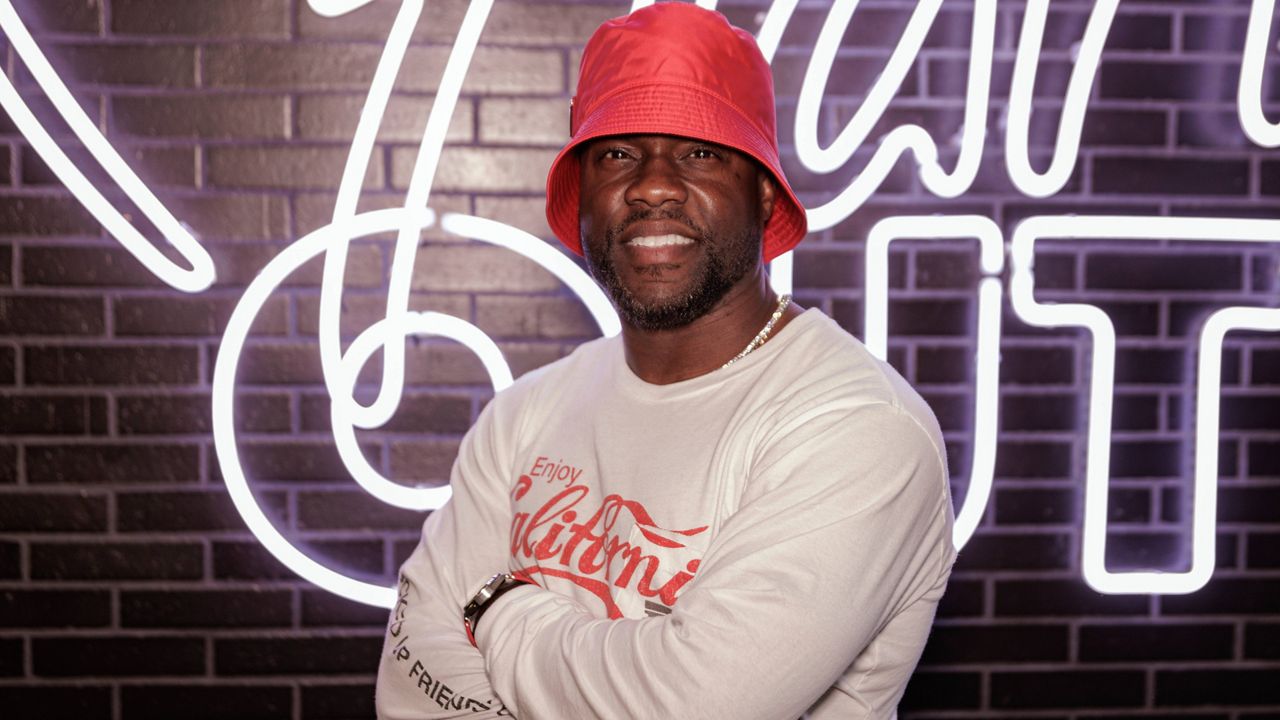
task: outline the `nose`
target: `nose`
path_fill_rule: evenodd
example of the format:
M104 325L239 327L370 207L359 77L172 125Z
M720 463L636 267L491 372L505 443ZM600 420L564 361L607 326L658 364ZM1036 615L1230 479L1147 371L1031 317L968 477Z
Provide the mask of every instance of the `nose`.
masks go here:
M660 154L649 154L639 162L632 181L627 189L626 200L629 205L641 204L656 208L668 203L683 204L687 196L687 191L675 161L671 158Z

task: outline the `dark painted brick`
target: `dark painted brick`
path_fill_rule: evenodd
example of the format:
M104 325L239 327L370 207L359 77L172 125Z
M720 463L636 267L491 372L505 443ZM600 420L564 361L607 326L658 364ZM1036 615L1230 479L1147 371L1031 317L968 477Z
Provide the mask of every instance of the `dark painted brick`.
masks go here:
M1067 478L1072 476L1072 447L1069 443L1025 441L1004 441L999 444L997 455L995 473L997 477L1019 478Z
M1272 623L1248 623L1245 627L1245 656L1249 658L1270 659L1280 659L1280 624Z
M1068 384L1074 381L1075 350L1069 347L1012 347L1001 349L1001 364L1000 371L1002 385L1013 384Z
M41 493L37 494L5 494L0 502L0 532L82 532L103 531L107 530L107 497L64 493Z
M199 336L222 335L239 298L178 297L124 297L113 302L116 337L172 336ZM267 301L257 315L250 335L282 335L286 330L287 307L283 298L273 298Z
M195 48L190 46L151 44L78 44L58 44L51 49L70 72L63 74L72 78L80 85L107 85L168 88L191 87L195 86Z
M796 252L795 257L794 275L796 284L811 288L844 287L862 278L862 266L860 257L847 250L821 250L811 249Z
M288 4L272 0L228 0L197 7L180 7L164 0L115 0L112 4L111 29L114 34L155 36L160 35L211 37L225 36L250 37L283 37L288 35L289 21Z
M1185 352L1178 350L1139 348L1121 348L1116 351L1115 382L1127 384L1180 384L1186 377L1185 368L1187 357Z
M19 435L76 435L87 434L89 427L89 398L63 395L55 396L20 395L0 396L0 433L10 436Z
M377 665L383 641L382 635L364 637L313 637L258 639L216 639L214 651L216 672L220 675L266 675L366 673Z
M294 579L298 577L257 542L213 542L212 546L213 560L213 570L215 578L222 580L228 579L242 580Z
M16 352L14 348L10 347L0 347L0 384L7 385L13 385L16 381L17 370L16 367Z
M292 623L292 593L288 591L246 590L166 590L162 591L123 591L120 596L120 614L122 627L139 628L286 627Z
M34 674L45 677L106 676L113 677L138 676L175 676L200 674L205 672L204 641L198 638L150 637L146 638L34 638L32 644Z
M211 531L244 530L246 526L227 493L223 489L208 491L119 493L118 498L118 528L123 532L186 532L203 533Z
M342 720L346 718L363 718L375 716L374 697L374 686L370 684L345 685L327 685L303 686L301 695L302 716L308 720Z
M1246 546L1246 565L1252 569L1269 569L1280 568L1280 532L1253 532L1248 534Z
M982 676L976 672L942 672L923 670L913 674L899 706L900 710L906 712L942 708L949 709L978 708L981 701Z
M946 592L938 606L937 613L938 617L943 618L978 616L983 614L986 593L982 582L956 579L952 578L948 583Z
M39 579L132 580L167 579L171 580L198 579L203 573L203 551L200 545L192 543L129 543L100 542L96 543L33 543L30 549L32 577Z
M1126 532L1109 532L1106 546L1105 561L1108 567L1113 570L1146 569L1156 569L1176 571L1183 571L1187 569L1186 565L1189 548L1188 540L1176 531L1160 532Z
M1152 493L1150 489L1144 488L1129 488L1111 486L1108 493L1108 522L1115 523L1142 523L1149 522L1152 516Z
M100 299L39 296L0 297L0 335L102 335L104 331L103 303Z
M1241 195L1247 191L1249 171L1247 161L1116 157L1097 157L1093 163L1094 188L1096 192L1121 194L1224 195Z
M129 435L207 434L212 431L211 396L207 394L173 394L149 395L117 396L118 423L120 434ZM240 394L235 399L236 429L247 432L287 432L290 428L290 402L288 396L276 394Z
M975 253L937 250L917 252L915 259L915 270L914 275L916 287L931 289L962 289L975 288L981 275Z
M24 672L23 663L23 642L21 638L0 639L0 677L14 676L22 676Z
M1233 655L1234 631L1231 625L1219 624L1208 625L1142 624L1138 625L1085 625L1080 628L1079 645L1079 657L1082 661L1095 662L1204 660L1229 660Z
M164 284L123 248L58 246L54 247L29 247L23 249L21 271L25 284L34 286L105 287L160 287ZM49 211L33 209L36 213Z
M1113 289L1130 291L1147 290L1237 290L1243 287L1243 264L1240 256L1197 254L1193 256L1174 257L1161 255L1106 253L1093 253L1086 259L1085 280L1087 287L1094 289Z
M1160 397L1156 395L1132 395L1126 394L1113 397L1112 420L1112 430L1142 430L1155 431L1160 429L1159 425Z
M388 610L367 605L349 600L325 591L302 591L301 598L302 626L306 627L349 626L384 628L388 620Z
M165 720L178 717L191 720L218 720L231 717L246 720L289 720L292 710L292 691L289 687L256 685L250 686L208 685L175 686L166 685L153 687L141 686L124 686L121 691L122 719L127 720Z
M1251 440L1247 450L1248 474L1251 477L1280 477L1280 443Z
M1255 391L1248 395L1232 393L1222 395L1220 407L1220 421L1222 430L1247 430L1274 431L1280 427L1280 393L1264 394Z
M1275 523L1280 520L1280 486L1232 486L1220 486L1218 493L1218 517L1220 522L1259 523Z
M150 138L169 137L220 139L251 139L286 138L288 131L288 100L281 96L214 96L118 97L112 99L112 116L117 130L125 134Z
M41 720L112 720L111 688L86 686L0 686L0 707L13 708L38 708Z
M38 628L103 627L111 623L111 596L107 591L38 590L8 589L0 591L0 627L27 628Z
M0 484L15 484L18 480L18 471L17 466L18 456L18 452L16 447L9 445L0 445Z
M1113 61L1102 63L1097 84L1101 97L1111 99L1155 99L1204 101L1233 99L1238 81L1238 67L1201 61L1183 62Z
M913 336L962 336L968 334L973 321L967 300L959 299L951 300L915 299L890 302L888 309L888 325L890 337Z
M1011 626L938 626L933 628L921 660L925 664L957 664L1056 661L1066 661L1068 654L1068 627L1064 625L1015 625Z
M1000 525L1037 525L1075 522L1078 514L1076 497L1080 494L1077 489L1048 488L1020 489L997 489L994 500L996 523Z
M1159 706L1216 705L1255 705L1280 703L1280 683L1275 682L1275 669L1207 669L1203 670L1157 670L1155 674L1155 704Z
M0 578L19 578L21 573L20 546L15 542L10 542L0 541Z
M1067 535L1055 534L1022 534L989 532L976 534L959 553L955 568L965 570L1002 569L1045 570L1064 569L1070 565L1072 559L1070 555L1071 543Z
M1183 595L1164 595L1159 598L1161 613L1169 615L1235 615L1274 614L1276 610L1275 598L1280 597L1280 580L1261 578L1214 578L1203 588L1194 593Z
M1056 431L1076 429L1079 415L1076 395L1051 395L1047 394L1025 395L1012 395L1006 392L1000 399L1000 421L1002 429L1006 431Z
M916 351L916 370L915 379L917 383L961 383L971 381L973 370L972 365L973 351L968 349L947 347L938 348L922 347Z
M199 481L199 448L195 445L132 444L128 445L78 445L29 446L26 450L28 479L33 483L112 484L129 483L186 483Z
M1067 580L1044 579L1030 580L998 580L995 585L995 612L997 616L1031 617L1036 616L1093 617L1146 615L1148 611L1148 597L1139 595L1110 595L1098 593L1084 583L1083 579L1075 578Z
M1251 370L1251 384L1257 385L1266 384L1280 384L1280 351L1256 349L1251 352L1252 365Z
M45 197L23 196L0 198L0 234L47 235L94 235L100 231L100 225L79 202L69 197ZM29 251L24 250L23 265L23 278L30 277L27 273ZM121 255L128 254L121 250Z
M1113 441L1110 468L1111 478L1154 477L1180 477L1182 469L1182 457L1179 451L1179 443L1170 441Z
M24 355L27 381L35 385L138 385L193 384L199 380L198 368L199 356L195 347L116 346L108 347L73 346L52 347L26 347Z
M1049 672L993 672L991 676L991 705L996 708L1072 708L1095 707L1140 706L1144 703L1145 685L1144 673L1137 671L1085 671L1057 670Z

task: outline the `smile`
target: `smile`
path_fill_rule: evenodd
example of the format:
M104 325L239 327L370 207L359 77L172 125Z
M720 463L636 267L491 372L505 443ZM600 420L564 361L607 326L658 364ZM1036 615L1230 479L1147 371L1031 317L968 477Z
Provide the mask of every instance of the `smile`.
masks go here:
M667 234L656 236L642 236L631 239L627 244L640 247L653 248L687 245L692 245L695 241L691 238L676 234Z

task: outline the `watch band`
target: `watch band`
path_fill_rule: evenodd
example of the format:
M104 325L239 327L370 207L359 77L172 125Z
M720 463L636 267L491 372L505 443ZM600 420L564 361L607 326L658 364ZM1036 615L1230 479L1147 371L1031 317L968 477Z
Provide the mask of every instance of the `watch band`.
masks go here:
M522 585L533 584L528 580L509 573L497 573L489 579L463 609L463 620L467 636L472 645L477 646L474 634L481 616L500 596L513 589Z

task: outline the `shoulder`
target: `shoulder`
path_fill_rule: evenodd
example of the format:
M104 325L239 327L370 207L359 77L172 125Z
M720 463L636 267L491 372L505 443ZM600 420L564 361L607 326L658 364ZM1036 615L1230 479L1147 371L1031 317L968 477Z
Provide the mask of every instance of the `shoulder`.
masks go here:
M780 420L812 418L815 414L833 414L857 421L854 425L875 422L915 429L941 454L943 445L941 433L935 415L924 400L892 366L874 356L860 341L818 310L810 310L796 320L795 335L787 339L761 374L760 381L766 391L774 393L773 405Z

